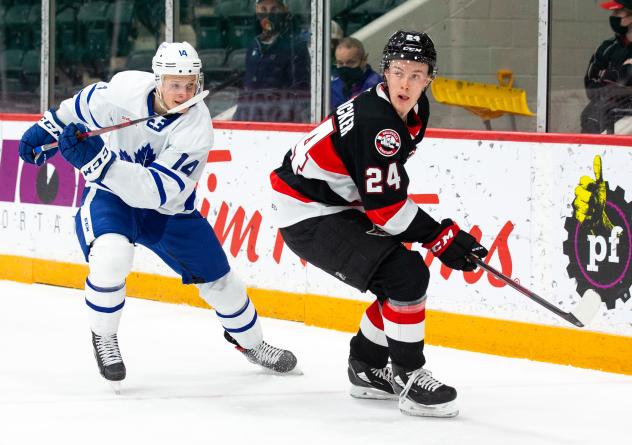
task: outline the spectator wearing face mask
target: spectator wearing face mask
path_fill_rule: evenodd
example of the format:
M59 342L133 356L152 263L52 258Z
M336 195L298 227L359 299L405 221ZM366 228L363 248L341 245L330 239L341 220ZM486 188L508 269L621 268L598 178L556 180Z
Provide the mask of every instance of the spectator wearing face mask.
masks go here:
M291 27L291 17L287 7L282 0L257 0L256 5L256 17L260 32L247 48L244 81L244 88L238 99L234 120L244 121L297 122L307 122L309 118L310 90L310 58L306 42Z
M589 102L582 112L581 117L581 129L583 133L601 133L613 127L616 119L613 109L632 109L632 103L630 89L632 85L632 0L617 0L602 2L600 7L612 11L609 20L614 36L604 41L597 49L591 58L584 79L585 87Z
M350 37L345 37L339 43L335 50L336 66L336 73L332 80L331 85L332 90L331 99L332 110L362 92L383 81L382 77L371 68L367 61L367 54L362 43L357 39Z

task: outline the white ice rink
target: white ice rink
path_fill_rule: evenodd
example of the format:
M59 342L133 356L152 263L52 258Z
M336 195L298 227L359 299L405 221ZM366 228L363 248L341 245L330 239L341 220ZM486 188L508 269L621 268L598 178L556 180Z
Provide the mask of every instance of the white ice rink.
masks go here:
M281 376L268 374L248 362L224 340L213 311L128 298L118 338L129 374L118 397L99 375L93 357L81 291L54 287L0 281L0 444L80 444L85 445L160 444L317 444L321 445L374 444L468 445L479 444L631 444L630 422L632 414L632 377L427 346L428 366L437 378L458 388L461 414L455 419L414 418L400 414L395 401L354 400L347 395L346 364L350 334L309 327L295 323L262 318L267 342L294 350L304 375Z

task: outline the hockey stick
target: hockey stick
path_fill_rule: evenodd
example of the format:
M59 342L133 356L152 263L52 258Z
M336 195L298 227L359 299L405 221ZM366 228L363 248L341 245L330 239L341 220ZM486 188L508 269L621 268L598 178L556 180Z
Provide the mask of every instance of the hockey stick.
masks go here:
M80 140L93 136L99 135L143 122L152 118L165 116L178 113L190 107L203 100L209 94L209 90L204 90L187 101L160 114L156 114L134 120L122 122L115 125L80 134L77 138ZM58 146L58 142L57 141L34 148L35 159L37 159L42 153Z
M490 273L527 297L536 302L565 320L579 327L583 327L590 323L592 319L596 316L601 304L601 297L594 290L588 289L584 294L574 310L570 312L565 312L536 294L522 286L513 280L487 264L481 259L473 255L468 255L469 260Z

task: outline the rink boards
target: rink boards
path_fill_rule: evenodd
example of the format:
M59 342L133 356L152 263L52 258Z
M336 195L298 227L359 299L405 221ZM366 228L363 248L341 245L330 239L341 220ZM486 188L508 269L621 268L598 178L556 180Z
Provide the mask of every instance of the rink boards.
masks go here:
M430 130L421 148L405 165L411 180L410 197L437 219L451 217L491 249L487 262L565 310L571 310L587 288L597 290L604 302L596 321L586 329L575 329L485 272L463 273L448 270L418 245L409 246L422 254L431 271L428 302L427 341L433 344L632 374L632 304L630 300L632 247L632 149L632 138L618 137ZM363 309L373 297L356 291L302 261L286 248L269 218L270 194L268 174L281 163L284 153L313 128L306 125L249 124L215 123L215 145L198 188L198 207L213 226L233 266L245 280L261 314L346 331L355 331ZM17 140L38 116L0 115L0 278L82 288L87 271L74 234L74 216L84 183L60 155L41 168L22 164L17 155ZM139 247L127 288L130 296L203 306L193 287L181 285L175 275L149 251ZM581 176L595 177L593 166L596 154L601 157L606 190L604 210L613 227L580 225L573 215L574 190Z

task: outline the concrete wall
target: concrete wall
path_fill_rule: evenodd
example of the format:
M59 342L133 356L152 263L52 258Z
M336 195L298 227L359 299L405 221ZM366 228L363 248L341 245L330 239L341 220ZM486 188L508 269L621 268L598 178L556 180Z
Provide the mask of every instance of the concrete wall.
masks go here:
M496 83L496 72L501 69L513 70L515 87L526 89L530 111L536 112L537 74L538 0L409 0L357 32L354 36L363 41L367 48L371 65L378 68L381 54L387 36L398 29L406 28L426 31L432 38L438 50L439 76L478 82ZM583 89L583 76L589 57L600 42L611 34L607 21L608 12L598 8L599 0L551 0L553 23L551 47L551 80L552 90L551 131L579 131L579 115L586 101ZM485 129L481 120L464 109L433 103L430 125L434 127L453 128ZM535 118L503 116L491 122L494 130L511 130L515 126L520 131L536 131Z

